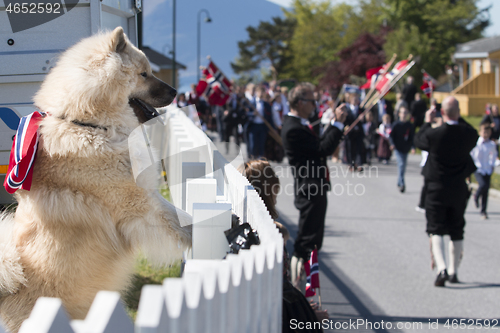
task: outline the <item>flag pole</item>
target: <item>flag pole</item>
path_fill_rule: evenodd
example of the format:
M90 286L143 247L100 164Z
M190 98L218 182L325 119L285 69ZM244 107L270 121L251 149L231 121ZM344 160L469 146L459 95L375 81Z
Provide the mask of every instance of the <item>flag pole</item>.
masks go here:
M367 108L369 109L372 107L385 95L404 74L411 68L411 66L409 67L407 66L405 70L401 72L387 84L383 88L384 91L379 92L373 95L370 99L366 104L371 105L369 104L373 104ZM412 60L413 56L413 55L410 54L407 59L408 61ZM385 87L389 86L390 85L388 89ZM414 62L413 62L412 66L413 66Z
M361 114L358 117L349 127L344 133L345 137L357 124L372 107L395 85L411 68L415 63L415 61L411 61L404 70L399 73L381 92L375 95L374 96L374 97L370 99L369 103L366 104L370 105L364 109L366 110Z
M398 54L394 53L391 59L387 64L386 67L383 72L379 75L375 83L370 89L368 93L366 95L360 106L362 108L364 107L375 90L376 84L377 82L383 78L383 77L387 72L394 61L396 59L397 55Z

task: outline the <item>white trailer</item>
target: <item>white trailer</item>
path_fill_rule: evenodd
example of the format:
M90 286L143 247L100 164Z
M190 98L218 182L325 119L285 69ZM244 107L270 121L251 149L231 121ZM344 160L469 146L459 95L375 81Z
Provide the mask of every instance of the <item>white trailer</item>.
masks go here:
M35 110L32 99L47 74L57 61L59 55L65 50L83 38L90 36L102 30L112 30L121 25L133 44L137 45L138 40L137 15L141 9L141 0L54 0L42 1L38 0L20 1L16 8L13 0L0 0L0 183L0 204L6 204L14 201L13 197L6 192L3 186L13 140L20 118L29 114ZM24 1L28 9L34 3L60 3L60 9L61 15L48 22L25 30L14 32L8 14L16 10L21 10ZM30 15L21 12L17 15Z

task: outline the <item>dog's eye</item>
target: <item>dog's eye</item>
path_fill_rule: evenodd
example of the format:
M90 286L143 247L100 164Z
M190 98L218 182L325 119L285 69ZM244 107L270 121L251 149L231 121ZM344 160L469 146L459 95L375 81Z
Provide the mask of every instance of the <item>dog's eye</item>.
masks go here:
M147 72L144 72L140 74L142 76L146 78L147 76Z

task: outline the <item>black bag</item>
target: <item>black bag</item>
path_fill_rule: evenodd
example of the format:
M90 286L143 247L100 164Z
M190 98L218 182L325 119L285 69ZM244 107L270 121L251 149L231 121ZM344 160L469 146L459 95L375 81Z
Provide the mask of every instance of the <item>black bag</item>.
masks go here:
M260 240L257 231L252 229L248 223L242 224L227 230L224 232L228 241L230 250L229 249L229 253L237 254L240 249L250 249L251 246L260 244Z

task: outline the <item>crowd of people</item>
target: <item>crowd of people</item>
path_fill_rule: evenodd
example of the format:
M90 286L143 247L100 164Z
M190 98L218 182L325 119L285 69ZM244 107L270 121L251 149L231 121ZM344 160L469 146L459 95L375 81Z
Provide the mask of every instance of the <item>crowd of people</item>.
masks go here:
M290 112L289 89L285 86L280 86L274 82L264 83L258 84L250 83L245 86L234 86L230 97L224 106L209 105L204 97L196 95L196 86L192 84L192 90L184 94L180 93L176 103L180 107L195 103L201 123L204 128L218 133L220 140L225 142L226 152L230 151L231 137L238 148L243 141L246 145L248 159L266 158L267 160L281 162L284 156L283 147L277 143L284 117ZM388 164L396 147L390 136L393 126L399 119L399 108L406 108L405 121L412 119L414 126L420 126L423 122L423 117L428 107L414 87L410 78L409 83L404 86L402 93L398 93L396 103L381 99L350 132L346 139L333 155L333 160L349 164L351 171L362 171L364 164L370 165L375 160ZM313 100L315 108L308 120L316 133L322 135L333 113L334 106L345 103L348 110L346 126L350 125L364 110L361 102L364 97L360 91L348 91L337 97L334 92L323 90L315 90Z
M457 271L463 249L464 212L470 191L465 181L473 172L480 186L473 198L483 217L487 218L486 210L490 181L498 155L498 139L500 135L500 118L498 105L487 105L487 113L481 123L480 134L461 118L458 101L452 97L446 98L441 105L431 98L429 107L413 83L413 78L409 77L394 102L381 99L365 113L364 97L359 91L351 90L335 97L329 92L315 89L313 85L306 83L297 84L289 93L287 88L272 84L249 84L245 87L236 87L225 105L221 107L211 107L193 91L177 103L196 104L200 119L206 128L218 132L228 153L232 135L237 146L241 141L246 143L248 160L264 159L281 162L286 155L294 176L295 207L299 210L299 228L290 262L290 280L297 286L303 265L313 248L320 249L322 244L327 203L327 192L331 189L326 159L345 163L352 172L363 172L363 167L377 161L388 165L394 153L398 169L397 185L400 192L405 192L405 172L408 154L418 148L422 151L422 173L424 180L420 202L417 208L426 214L427 226L432 252L432 260L438 270L435 286L444 286L445 281L458 283ZM448 266L445 265L443 235L451 235ZM301 168L317 168L317 172L309 172L304 176L295 171Z

